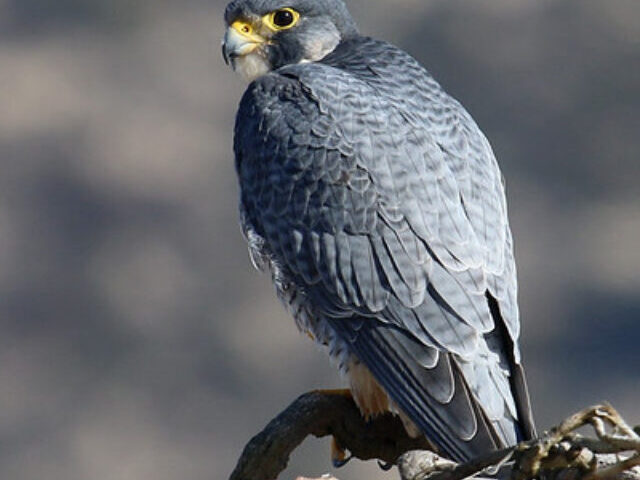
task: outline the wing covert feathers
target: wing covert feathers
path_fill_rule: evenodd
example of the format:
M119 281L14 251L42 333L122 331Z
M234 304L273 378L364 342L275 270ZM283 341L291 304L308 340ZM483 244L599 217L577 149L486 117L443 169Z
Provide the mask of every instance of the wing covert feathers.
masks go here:
M488 448L509 444L531 433L530 412L517 344L519 329L515 268L501 175L490 146L470 116L411 57L390 45L361 37L345 43L321 62L284 67L253 82L243 97L237 119L235 140L236 166L240 182L243 219L262 240L270 255L308 299L314 315L331 326L372 373L394 401L442 450L458 461ZM493 310L487 295L496 300Z

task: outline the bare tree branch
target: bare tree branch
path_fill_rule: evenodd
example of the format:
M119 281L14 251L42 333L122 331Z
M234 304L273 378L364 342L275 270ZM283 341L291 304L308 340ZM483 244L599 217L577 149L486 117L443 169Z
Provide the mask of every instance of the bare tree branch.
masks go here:
M402 480L462 480L466 478L495 477L498 470L501 478L510 477L514 480L529 480L537 478L548 480L640 480L640 437L610 405L604 405L588 408L573 415L540 437L503 450L489 452L467 463L459 464L443 458L428 450L430 444L424 439L413 439L408 436L400 420L393 415L385 415L366 422L350 397L320 392L313 392L301 396L271 422L246 446L230 480L274 480L286 467L291 453L309 435L320 437L331 435L340 446L350 451L352 456L363 460L378 459L390 465L396 464ZM595 438L578 435L575 430L585 426L593 426Z
M301 396L267 425L263 431L253 438L245 448L235 469L231 475L230 480L274 480L286 468L291 453L309 434L318 437L333 435L339 445L349 450L354 457L364 460L377 459L393 465L398 457L405 452L411 450L428 448L428 442L423 438L413 439L408 436L400 420L393 415L384 415L368 422L364 420L358 408L350 397L319 392L311 392Z

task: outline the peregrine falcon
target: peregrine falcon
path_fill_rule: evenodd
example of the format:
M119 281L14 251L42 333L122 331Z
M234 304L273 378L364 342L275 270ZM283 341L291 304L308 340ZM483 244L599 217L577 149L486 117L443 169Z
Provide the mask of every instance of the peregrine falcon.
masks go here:
M502 177L490 144L466 110L409 54L383 41L361 35L342 0L235 0L226 7L223 58L250 83L240 103L235 126L235 163L241 191L241 221L254 265L271 273L277 293L293 315L298 328L324 347L347 380L355 402L366 417L390 411L401 417L409 434L424 435L440 453L460 462L536 435L517 341L520 333L515 266Z

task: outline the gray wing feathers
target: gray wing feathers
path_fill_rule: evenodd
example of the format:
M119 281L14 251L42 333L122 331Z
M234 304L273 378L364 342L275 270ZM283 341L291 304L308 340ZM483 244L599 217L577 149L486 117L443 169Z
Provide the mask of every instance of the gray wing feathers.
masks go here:
M499 446L483 416L479 414L463 377L451 354L424 347L401 330L383 327L371 322L361 326L356 335L350 322L328 319L331 325L339 332L352 339L352 347L360 359L367 364L379 381L396 393L394 400L435 444L453 458L470 459L476 454ZM425 390L424 385L434 386Z
M490 436L495 444L514 443L517 421L507 365L487 345L485 334L497 328L485 295L487 291L495 298L518 357L516 342L519 329L512 250L500 174L486 139L461 107L407 57L402 57L404 75L414 76L397 82L413 91L388 86L374 72L367 82L337 68L320 64L287 67L253 82L243 99L237 121L235 147L244 216L265 239L272 253L299 279L315 308L352 342L354 348L395 401L424 429L425 418L442 428L432 432L450 455L468 454L468 436ZM344 326L359 316L375 327L353 332ZM407 379L388 370L393 367L407 370ZM403 382L409 382L415 392L404 393ZM454 427L454 436L446 434L446 426ZM487 421L483 435L477 424ZM422 423L413 417L423 415Z

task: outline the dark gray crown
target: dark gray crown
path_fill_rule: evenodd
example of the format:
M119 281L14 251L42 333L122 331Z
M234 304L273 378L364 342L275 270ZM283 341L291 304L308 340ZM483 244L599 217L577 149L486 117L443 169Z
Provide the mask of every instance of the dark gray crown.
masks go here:
M230 23L238 17L247 17L262 16L277 9L287 7L295 9L302 15L306 17L318 17L322 16L330 18L344 40L358 33L357 27L343 0L234 0L226 6L225 15L225 22Z

